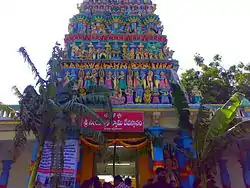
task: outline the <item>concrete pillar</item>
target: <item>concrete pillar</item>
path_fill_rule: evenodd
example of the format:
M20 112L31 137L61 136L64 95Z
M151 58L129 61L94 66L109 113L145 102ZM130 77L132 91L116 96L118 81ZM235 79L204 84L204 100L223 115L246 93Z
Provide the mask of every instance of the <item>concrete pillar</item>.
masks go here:
M152 148L152 161L153 171L154 173L156 169L160 167L164 167L164 161L163 146L163 142L161 146L161 143L160 145L156 143L152 143L151 150ZM156 136L158 136L164 132L164 128L160 126L151 126L146 129L151 133L153 137Z
M178 163L180 175L180 186L183 188L193 188L194 184L195 178L190 167L189 161L186 157L182 152L177 152L176 155ZM184 131L182 130L178 132L179 136L175 141L177 145L177 147L181 149L181 150L185 150L189 149L194 155L195 157L195 153L192 146L192 138Z
M39 141L37 138L36 140L32 150L31 162L30 163L29 174L27 184L28 186L30 181L30 177L33 167L33 165L37 157L37 155L39 147Z

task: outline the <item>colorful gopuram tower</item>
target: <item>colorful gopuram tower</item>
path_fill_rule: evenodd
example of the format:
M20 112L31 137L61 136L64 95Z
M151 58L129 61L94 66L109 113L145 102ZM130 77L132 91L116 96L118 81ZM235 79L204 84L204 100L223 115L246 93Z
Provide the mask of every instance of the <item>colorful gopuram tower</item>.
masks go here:
M65 55L62 66L61 65L65 81L72 79L78 79L78 89L80 95L85 95L86 90L89 86L94 85L107 86L112 92L111 101L115 113L120 114L126 112L130 122L141 122L142 131L139 131L138 127L133 129L124 128L125 123L110 128L108 131L117 134L123 133L123 137L132 139L134 132L140 132L143 139L145 129L155 136L165 133L164 132L168 125L162 127L160 121L162 115L168 111L175 111L171 104L172 100L169 82L180 82L177 73L179 65L177 60L173 59L173 55L174 51L167 46L167 37L162 34L163 30L163 26L158 15L155 14L156 6L151 0L86 0L78 6L79 13L71 18L68 28L69 33L65 37ZM149 161L145 159L146 163L141 165L140 172L145 174L140 176L140 188L153 173L146 174L142 166L151 167L152 172L158 167L166 167L164 155L169 160L172 153L164 153L162 148L151 143L152 150ZM179 157L183 164L181 168L186 168L184 157ZM107 132L107 129L102 129L92 126L93 129L99 130ZM179 143L183 147L183 140L189 140L189 138L183 138ZM175 171L179 168L176 160ZM88 144L88 140L84 140L84 145ZM133 115L139 119L132 119ZM138 126L134 124L129 128ZM137 116L138 111L141 114ZM84 126L88 126L87 122ZM178 123L174 123L176 127Z
M167 104L171 103L171 94L169 82L174 80L178 82L178 77L176 73L178 66L178 62L172 58L174 52L167 47L167 37L162 35L163 27L159 18L154 12L156 8L156 4L152 4L151 0L90 0L84 2L78 6L79 13L70 19L69 28L69 34L65 36L65 59L62 67L67 77L77 78L80 93L84 93L84 89L92 85L104 85L113 91L113 95L111 99L113 105L136 104Z

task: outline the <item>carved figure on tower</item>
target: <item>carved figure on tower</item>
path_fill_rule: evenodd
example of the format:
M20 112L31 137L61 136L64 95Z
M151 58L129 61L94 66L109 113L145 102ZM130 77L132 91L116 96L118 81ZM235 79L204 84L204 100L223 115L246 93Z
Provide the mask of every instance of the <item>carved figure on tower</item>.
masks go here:
M124 90L128 89L127 88L127 84L126 81L125 74L122 70L120 73L119 80L119 89Z
M148 74L147 75L147 87L151 89L152 92L153 88L153 71L149 70Z
M106 75L105 84L108 89L113 89L112 75L112 72L110 71L108 71Z
M91 74L88 70L85 75L84 82L84 86L85 88L89 88L91 85Z
M180 83L177 72L179 66L177 61L173 59L173 55L174 51L167 46L168 41L166 36L162 35L163 30L163 26L158 16L154 13L156 6L149 0L118 0L114 1L104 0L87 0L78 5L79 13L75 15L70 19L69 26L69 34L65 36L65 59L61 65L62 69L64 69L65 83L72 79L77 80L77 85L80 93L82 88L87 88L92 85L96 85L105 86L113 92L113 104L120 104L126 99L124 103L131 104L135 103L154 104L166 104L171 103L171 93L170 82Z

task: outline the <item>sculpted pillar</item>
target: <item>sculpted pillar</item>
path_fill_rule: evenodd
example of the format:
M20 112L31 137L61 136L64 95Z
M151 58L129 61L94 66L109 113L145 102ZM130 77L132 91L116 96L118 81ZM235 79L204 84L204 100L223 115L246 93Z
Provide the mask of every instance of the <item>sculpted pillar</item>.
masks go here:
M160 126L160 121L161 113L159 112L153 112L152 121L152 125L147 128L148 131L150 132L152 140L151 147L152 163L153 171L154 173L156 169L160 167L164 167L164 162L163 147L163 143L161 143L160 135L164 132L164 128Z
M194 176L192 173L190 162L182 152L177 152L176 155L178 163L180 175L180 186L183 188L193 188L194 184L195 177ZM192 146L192 138L184 131L180 130L178 134L179 135L177 139L175 139L175 143L176 143L178 148L179 148L182 150L189 150L195 157L195 153Z
M0 178L0 188L7 188L9 176L12 163L13 163L13 160L3 160L2 163L2 170Z

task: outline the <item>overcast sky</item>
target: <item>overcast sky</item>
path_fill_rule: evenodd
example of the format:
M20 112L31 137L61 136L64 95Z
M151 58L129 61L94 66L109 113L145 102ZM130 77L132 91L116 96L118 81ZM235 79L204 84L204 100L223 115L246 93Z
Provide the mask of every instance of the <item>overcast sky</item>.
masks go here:
M250 62L250 26L249 22L250 18L250 0L155 0L158 6L157 13L159 15L164 26L164 34L168 35L169 46L176 51L174 57L179 60L181 71L195 66L193 59L193 55L197 52L201 53L208 61L217 53L222 55L226 66L236 63L239 61ZM33 76L27 64L24 64L22 58L17 52L19 47L24 46L27 50L42 75L45 75L46 64L51 54L51 50L56 41L63 41L64 35L67 33L68 21L70 17L77 13L76 4L82 2L80 0L3 0L0 3L0 44L1 63L0 84L0 101L9 104L13 104L17 103L17 99L12 93L11 89L13 85L17 85L22 92L26 85L35 83Z

